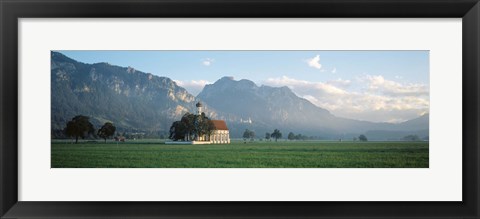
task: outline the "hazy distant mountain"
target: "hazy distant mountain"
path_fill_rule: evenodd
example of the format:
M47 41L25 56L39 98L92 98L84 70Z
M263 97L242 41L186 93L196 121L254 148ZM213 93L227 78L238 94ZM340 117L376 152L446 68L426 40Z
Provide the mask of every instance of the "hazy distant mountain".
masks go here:
M425 140L429 138L429 114L425 114L419 117L402 123L396 124L386 128L382 129L371 129L365 133L368 137L369 135L371 139L394 140L402 139L404 137L408 135L416 135Z
M201 99L208 117L215 119L223 119L227 121L232 137L241 137L243 132L247 128L256 132L257 138L262 138L266 132L272 132L275 128L280 129L285 137L290 131L298 134L316 136L327 139L349 138L366 133L371 133L371 139L399 139L405 135L416 134L422 138L428 136L428 114L413 120L398 124L382 123L375 123L337 117L326 110L316 106L307 100L297 96L287 87L258 86L251 81L245 79L237 81L230 77L221 78L213 84L206 85L196 98L167 77L160 77L147 73L142 72L130 67L120 67L105 63L87 64L76 61L57 52L51 52L51 107L52 115L51 120L52 130L61 130L72 117L80 114L89 116L97 128L106 121L112 121L120 131L134 132L167 133L172 122L178 119L187 112L195 112L195 103ZM396 138L390 136L401 136Z
M314 121L323 121L330 120L334 117L328 111L317 107L305 99L297 97L289 88L285 87L276 88L268 86L257 86L252 81L244 80L236 81L229 77L224 77L213 84L207 85L197 97L204 102L218 110L218 114L229 113L237 116L237 121L230 121L244 124L251 129L257 128L264 129L269 131L275 128L284 129L288 127L293 130L315 132L325 128Z
M399 130L409 130L424 129L428 129L429 127L429 114L425 114L417 118L401 123L395 126L396 129Z
M318 136L326 138L341 138L355 136L359 133L364 133L371 130L383 130L392 132L403 131L410 132L415 135L417 130L428 129L428 114L420 118L399 124L383 123L376 123L336 117L326 110L316 106L307 100L297 96L287 87L283 87L257 86L254 82L244 79L237 81L230 77L224 77L210 85L206 85L202 92L196 97L217 110L218 116L226 113L236 115L236 120L231 119L230 123L234 125L237 123L254 130L258 133L263 134L276 128L282 130L286 134L291 131L295 133L299 133Z

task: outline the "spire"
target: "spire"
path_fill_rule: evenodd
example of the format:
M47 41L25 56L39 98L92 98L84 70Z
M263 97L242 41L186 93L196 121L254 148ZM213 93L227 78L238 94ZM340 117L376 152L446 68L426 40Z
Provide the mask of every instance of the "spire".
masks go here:
M200 101L196 104L197 110L197 114L200 115L201 115L202 111L202 105Z

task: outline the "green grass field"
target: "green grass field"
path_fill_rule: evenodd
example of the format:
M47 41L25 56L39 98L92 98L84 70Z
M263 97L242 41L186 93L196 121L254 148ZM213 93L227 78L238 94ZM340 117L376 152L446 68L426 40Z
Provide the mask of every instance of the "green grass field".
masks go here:
M75 144L69 142L53 141L51 149L51 168L58 168L202 168L429 168L429 142L333 142L311 141L293 141L265 142L259 141L245 144L241 141L235 141L227 145L164 145L163 141L147 140L133 141L121 143L86 142Z

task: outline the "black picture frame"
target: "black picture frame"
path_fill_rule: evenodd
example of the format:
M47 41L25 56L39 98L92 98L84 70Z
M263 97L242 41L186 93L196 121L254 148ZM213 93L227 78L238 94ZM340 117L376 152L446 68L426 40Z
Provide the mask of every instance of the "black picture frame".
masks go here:
M141 1L129 0L110 1L78 0L0 0L1 37L0 39L1 65L0 80L0 102L1 108L0 123L0 217L5 218L108 218L189 218L193 217L214 218L264 218L271 217L294 218L457 218L479 218L479 171L479 100L479 57L480 6L477 0L278 0L145 0ZM215 18L238 17L279 18L342 17L355 18L359 17L380 18L404 17L411 18L462 18L463 52L462 74L463 110L463 202L457 202L22 202L18 201L18 64L18 18L75 18L77 17L101 18L168 17L208 17Z

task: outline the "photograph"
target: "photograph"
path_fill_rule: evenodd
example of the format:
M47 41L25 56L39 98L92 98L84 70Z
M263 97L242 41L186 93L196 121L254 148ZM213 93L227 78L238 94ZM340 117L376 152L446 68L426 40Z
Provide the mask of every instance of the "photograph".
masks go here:
M405 218L418 219L447 218L480 219L480 147L480 97L480 0L393 0L353 1L349 0L187 1L156 0L140 1L44 0L26 1L0 0L0 84L0 142L0 218L269 218L358 218Z
M50 54L51 68L51 168L429 168L429 155L430 63L428 50L52 50Z

